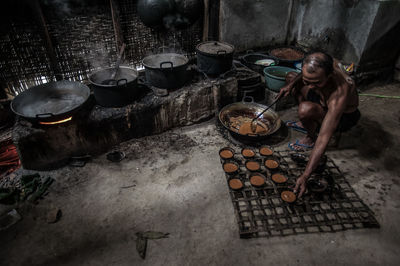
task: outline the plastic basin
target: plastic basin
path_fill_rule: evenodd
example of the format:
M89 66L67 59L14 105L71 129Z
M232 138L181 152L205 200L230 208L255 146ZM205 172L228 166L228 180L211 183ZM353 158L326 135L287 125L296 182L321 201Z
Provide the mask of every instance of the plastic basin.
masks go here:
M268 88L273 91L278 92L286 83L286 77L287 73L292 72L297 72L299 73L300 71L293 68L281 66L270 66L265 68L264 68L263 72L264 72L265 81Z
M300 62L296 62L294 65L295 69L299 70L300 72L302 69L302 61L298 61Z

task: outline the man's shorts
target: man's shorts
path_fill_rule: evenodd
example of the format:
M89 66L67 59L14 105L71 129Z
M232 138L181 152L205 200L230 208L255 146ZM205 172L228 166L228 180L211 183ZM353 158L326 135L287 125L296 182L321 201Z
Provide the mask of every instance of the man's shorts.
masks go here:
M361 116L361 114L359 110L358 109L351 113L343 113L336 131L343 132L344 132L349 130L357 124ZM307 95L307 100L318 104L321 105L320 96L312 90L310 89ZM322 107L325 109L327 108Z

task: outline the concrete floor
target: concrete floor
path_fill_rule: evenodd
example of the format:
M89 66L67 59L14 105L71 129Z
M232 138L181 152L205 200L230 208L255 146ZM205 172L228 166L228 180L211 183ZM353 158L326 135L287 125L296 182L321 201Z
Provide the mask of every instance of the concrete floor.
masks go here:
M105 154L94 159L83 168L66 167L54 171L41 173L55 178L48 195L36 205L24 205L18 210L24 219L6 231L0 232L0 265L340 265L400 265L400 229L398 225L400 215L400 162L399 149L400 99L383 99L361 96L360 110L363 116L358 126L343 136L338 149L328 151L328 155L338 164L357 193L374 212L381 225L380 229L349 230L343 232L254 239L240 239L232 205L218 155L218 150L229 143L218 134L213 121L123 143L115 149L125 151L127 158L118 164L107 161ZM135 249L135 232L148 230L170 232L169 239L149 240L146 259L142 261ZM373 86L364 92L399 96L400 84ZM63 213L61 220L54 224L46 224L46 213L54 207L60 208ZM283 120L296 118L295 108L281 113ZM288 141L301 135L291 132L287 139L274 149L285 149Z

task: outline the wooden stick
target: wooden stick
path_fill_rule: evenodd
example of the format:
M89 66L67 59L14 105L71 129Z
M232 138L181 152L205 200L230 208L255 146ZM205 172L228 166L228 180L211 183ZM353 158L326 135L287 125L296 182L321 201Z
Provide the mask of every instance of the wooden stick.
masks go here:
M209 0L204 0L204 9L203 26L203 34L202 39L203 41L207 41L208 40L209 26Z
M112 18L114 31L116 41L117 51L118 52L120 52L120 47L122 47L124 40L122 32L120 23L120 19L119 14L120 14L119 9L119 7L115 0L110 0L110 5Z
M36 18L38 22L41 27L43 36L45 41L46 50L50 60L51 67L53 70L55 74L56 80L61 80L62 78L61 71L58 65L58 64L53 44L50 37L45 18L42 11L40 4L37 0L27 0L28 4L31 6Z

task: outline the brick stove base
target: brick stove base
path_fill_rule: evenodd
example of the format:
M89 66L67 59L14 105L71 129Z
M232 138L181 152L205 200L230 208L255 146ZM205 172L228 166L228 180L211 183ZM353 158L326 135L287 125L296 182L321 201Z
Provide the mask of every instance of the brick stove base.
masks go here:
M94 104L94 100L90 99L88 104L69 122L57 125L45 126L32 124L23 119L19 119L13 127L13 140L17 148L24 169L41 170L54 169L66 164L71 157L86 155L96 155L104 152L121 142L134 138L161 133L172 128L194 124L214 116L218 107L236 101L237 93L237 80L234 76L225 79L211 80L201 80L169 93L167 97L157 97L153 93L149 93L136 102L122 108L105 108Z

